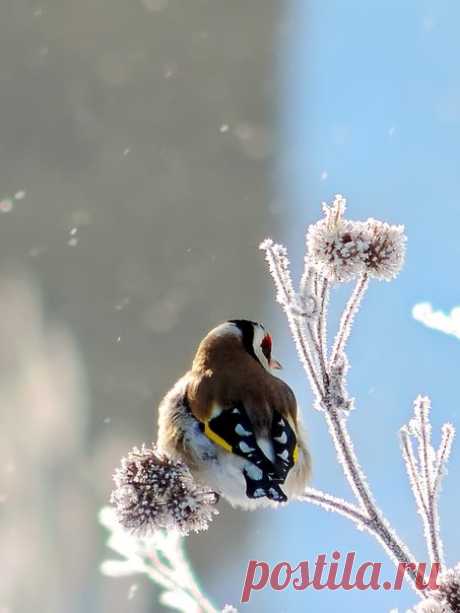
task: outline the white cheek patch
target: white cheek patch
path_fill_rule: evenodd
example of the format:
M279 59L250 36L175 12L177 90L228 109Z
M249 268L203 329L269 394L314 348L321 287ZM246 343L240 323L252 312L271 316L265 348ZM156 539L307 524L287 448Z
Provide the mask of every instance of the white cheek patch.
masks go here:
M266 370L271 371L268 361L262 350L261 345L263 340L267 333L261 327L256 327L254 330L254 335L253 346L254 352L257 358L262 365Z
M264 368L269 371L271 370L269 366L268 362L259 345L258 347L254 347L255 353L259 361Z

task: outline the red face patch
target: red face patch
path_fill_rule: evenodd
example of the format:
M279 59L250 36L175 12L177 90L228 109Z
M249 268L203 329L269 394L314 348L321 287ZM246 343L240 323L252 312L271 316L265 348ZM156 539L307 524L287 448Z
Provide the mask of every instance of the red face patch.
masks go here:
M261 348L263 353L267 360L268 362L271 358L272 342L271 336L268 333L263 339L261 344Z

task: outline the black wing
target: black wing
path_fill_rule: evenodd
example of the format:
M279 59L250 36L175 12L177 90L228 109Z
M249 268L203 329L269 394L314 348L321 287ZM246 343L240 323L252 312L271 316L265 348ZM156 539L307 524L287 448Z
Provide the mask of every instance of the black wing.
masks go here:
M282 483L286 479L287 475L297 460L298 450L296 436L287 419L282 416L278 411L274 411L274 416L272 424L271 435L275 457L275 462L279 473L282 477Z
M297 446L295 434L287 420L279 412L274 411L271 435L275 457L274 463L268 459L258 445L254 434L252 425L245 409L240 403L233 408L227 409L203 424L203 431L209 439L226 450L240 456L252 463L257 469L243 471L247 487L246 495L250 498L257 498L265 496L271 499L282 502L288 500L277 483L284 483L289 471L295 463Z

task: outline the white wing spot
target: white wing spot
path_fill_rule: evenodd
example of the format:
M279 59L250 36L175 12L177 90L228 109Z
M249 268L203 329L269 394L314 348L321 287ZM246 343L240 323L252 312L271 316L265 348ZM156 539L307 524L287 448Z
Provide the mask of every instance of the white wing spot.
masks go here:
M280 458L284 460L288 460L289 456L289 453L287 449L286 449L282 452L277 454Z
M263 475L263 471L259 468L253 464L251 464L244 468L247 475L248 475L250 479L255 480L259 480L261 479Z
M242 452L245 453L253 452L255 450L252 448L243 441L242 440L239 444L239 447Z
M275 460L275 456L273 446L273 441L266 438L262 438L260 436L257 440L257 443L259 447L263 453L269 460L273 462Z
M241 424L237 424L235 428L235 433L239 435L240 436L250 436L251 434L251 432L244 429L244 428Z
M257 497L265 496L266 494L265 490L264 490L261 488L257 488L254 492L254 496Z
M287 435L285 431L283 431L283 433L278 437L274 437L274 440L282 444L285 444L287 441Z
M285 422L281 417L278 423L278 425L285 427L283 426L285 426Z
M232 412L234 414L239 414L240 412L238 408L234 408Z

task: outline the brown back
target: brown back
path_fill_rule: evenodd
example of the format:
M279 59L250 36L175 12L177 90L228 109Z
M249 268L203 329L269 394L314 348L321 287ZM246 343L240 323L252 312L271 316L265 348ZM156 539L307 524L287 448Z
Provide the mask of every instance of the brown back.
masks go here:
M295 396L287 384L264 369L262 365L243 348L240 338L232 333L220 336L206 337L199 347L193 363L190 379L187 389L187 396L192 412L197 419L204 421L209 417L214 404L224 409L234 407L236 403L241 403L248 410L248 414L253 424L261 435L270 431L272 416L272 409L276 409L294 425L297 413Z

